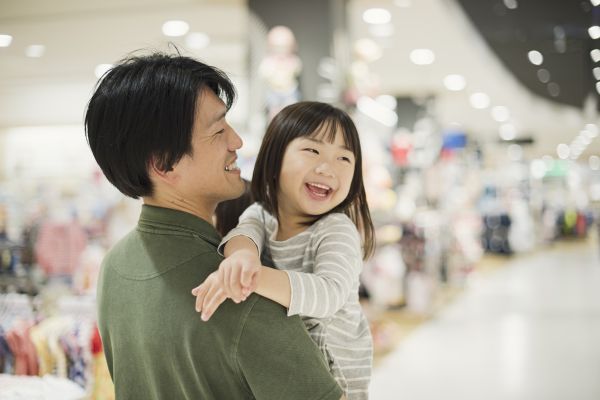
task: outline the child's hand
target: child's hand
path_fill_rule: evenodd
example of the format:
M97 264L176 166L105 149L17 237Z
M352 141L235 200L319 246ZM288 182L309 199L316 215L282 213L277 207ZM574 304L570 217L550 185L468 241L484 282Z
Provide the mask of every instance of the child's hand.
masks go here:
M239 250L232 254L220 263L219 271L222 275L223 283L223 288L227 297L238 303L245 300L250 294L256 290L257 281L261 268L261 263L257 254L253 252L245 250Z
M192 294L197 296L196 303L196 310L202 313L202 319L206 321L226 298L231 298L234 302L238 303L245 300L250 294L256 290L257 281L261 268L260 260L255 253L248 251L241 250L234 253L223 261L220 265L218 270L214 272L199 286L192 290Z
M227 297L222 287L222 278L219 269L209 275L201 285L192 290L192 294L196 296L196 311L201 313L201 319L206 322Z

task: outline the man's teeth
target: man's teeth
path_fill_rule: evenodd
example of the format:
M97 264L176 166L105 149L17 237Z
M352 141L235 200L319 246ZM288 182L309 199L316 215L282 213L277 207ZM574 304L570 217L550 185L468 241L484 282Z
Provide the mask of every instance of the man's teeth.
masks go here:
M228 171L238 170L240 168L237 166L237 162L233 162L233 163L225 167L225 170Z

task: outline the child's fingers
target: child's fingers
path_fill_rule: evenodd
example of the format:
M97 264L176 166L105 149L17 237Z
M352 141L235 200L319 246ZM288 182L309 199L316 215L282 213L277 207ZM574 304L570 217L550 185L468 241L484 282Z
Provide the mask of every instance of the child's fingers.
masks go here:
M203 321L208 321L213 314L220 305L227 297L221 289L217 288L214 292L209 292L207 296L204 301L202 309L202 313L201 317Z
M207 290L205 284L203 284L194 290L196 290L196 297L195 308L197 312L201 312L202 311L202 307Z
M232 272L231 273L231 268L223 266L219 268L220 278L220 283L224 292L228 297L232 297L231 291L230 290L228 286L229 286L230 277Z
M248 286L244 286L242 291L244 296L246 297L248 296L256 290L257 284L257 274L255 274L252 278L249 285Z
M256 268L252 267L244 267L242 270L241 277L240 281L242 286L246 287L250 286L250 285L254 275L255 276L257 272Z
M230 295L236 302L240 302L241 301L243 296L242 296L240 284L240 272L239 274L240 269L238 267L236 270L231 273L229 282L228 283L230 291Z
M203 285L200 285L192 289L191 294L192 292L192 295L196 296L198 291L201 287Z

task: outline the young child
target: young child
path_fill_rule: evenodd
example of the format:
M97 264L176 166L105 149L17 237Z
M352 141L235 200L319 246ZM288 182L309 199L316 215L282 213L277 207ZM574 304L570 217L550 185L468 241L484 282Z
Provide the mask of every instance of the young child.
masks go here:
M374 231L367 204L362 176L360 143L355 125L346 113L328 104L316 102L300 102L284 108L270 123L259 151L251 185L251 193L255 203L240 216L238 225L225 236L219 248L226 257L217 270L191 292L197 296L196 307L206 322L226 297L239 303L253 291L288 308L288 316L300 315L313 339L326 356L331 371L349 399L367 399L372 362L372 340L368 324L359 304L358 290L363 258L370 256L374 246ZM269 268L264 265L275 265L277 269Z

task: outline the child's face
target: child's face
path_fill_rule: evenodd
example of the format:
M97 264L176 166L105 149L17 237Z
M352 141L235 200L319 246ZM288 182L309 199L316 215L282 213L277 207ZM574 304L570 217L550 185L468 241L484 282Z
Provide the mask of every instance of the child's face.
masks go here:
M324 214L339 205L348 195L353 177L355 166L355 158L353 152L346 147L342 132L336 131L334 143L327 142L322 127L315 135L297 138L290 142L284 154L279 181L278 201L280 218L284 218L304 216L318 216Z

